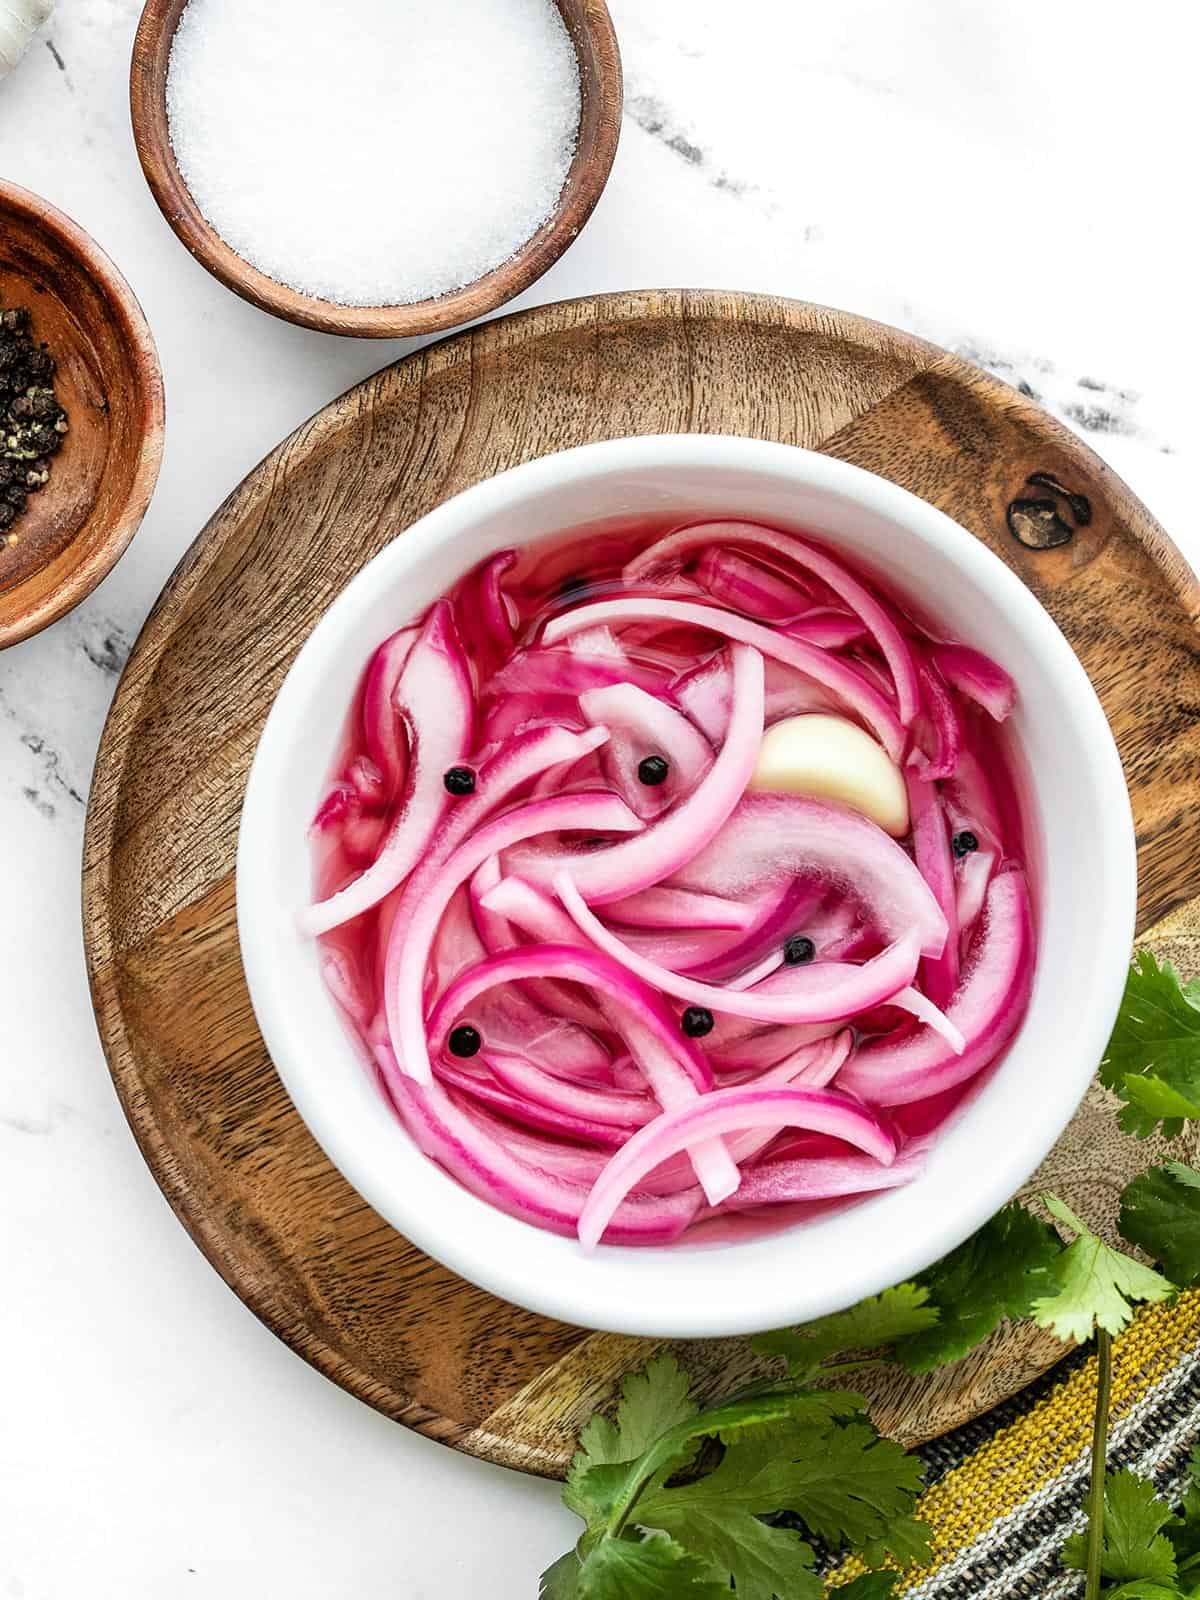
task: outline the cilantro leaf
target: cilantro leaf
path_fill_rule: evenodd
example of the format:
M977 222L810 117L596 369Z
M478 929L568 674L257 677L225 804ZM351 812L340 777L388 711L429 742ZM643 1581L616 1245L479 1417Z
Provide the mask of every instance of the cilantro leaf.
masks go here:
M1126 1470L1106 1475L1101 1570L1104 1577L1122 1582L1141 1580L1167 1585L1173 1584L1176 1574L1176 1560L1171 1544L1161 1531L1175 1521L1169 1507L1157 1496L1154 1485ZM1086 1569L1086 1533L1073 1535L1063 1548L1063 1564L1081 1571Z
M689 1378L671 1355L663 1355L651 1360L642 1371L625 1376L614 1422L596 1412L581 1432L578 1448L569 1469L563 1499L567 1507L589 1523L605 1515L615 1491L615 1474L591 1477L592 1469L619 1463L629 1463L640 1457L660 1436L697 1413L698 1407L689 1395Z
M1127 1186L1121 1197L1120 1230L1125 1239L1143 1249L1169 1273L1172 1281L1185 1288L1200 1283L1200 1172L1175 1161L1142 1174Z
M1099 1070L1101 1081L1127 1102L1120 1119L1122 1128L1145 1137L1160 1128L1169 1139L1178 1135L1185 1119L1200 1117L1200 984L1194 981L1183 986L1169 962L1158 965L1150 951L1141 950L1132 965L1117 1020Z
M1191 1480L1184 1495L1177 1522L1167 1531L1175 1552L1181 1579L1187 1577L1192 1583L1200 1583L1200 1447L1193 1452L1189 1462Z
M638 1503L635 1515L640 1526L663 1530L731 1576L739 1596L752 1600L770 1600L776 1593L783 1600L822 1600L824 1586L809 1570L816 1560L812 1548L793 1530L765 1525L758 1518L781 1509L777 1452L780 1447L773 1429L759 1428L733 1436L715 1470L700 1479L673 1487L653 1485Z
M1115 1589L1107 1589L1104 1594L1104 1600L1190 1600L1176 1585L1165 1587L1155 1582L1138 1580L1128 1584L1123 1584Z
M832 1314L792 1330L778 1330L752 1338L752 1347L761 1354L785 1356L793 1377L808 1378L828 1356L850 1350L872 1349L894 1343L897 1339L930 1328L938 1319L937 1309L928 1304L928 1290L906 1282L863 1301L843 1312Z
M1159 1274L1104 1244L1059 1198L1048 1194L1043 1200L1052 1214L1078 1234L1074 1242L1065 1249L1058 1263L1056 1290L1034 1302L1031 1315L1036 1324L1053 1332L1060 1340L1085 1342L1097 1326L1115 1335L1132 1319L1132 1301L1160 1301L1173 1293L1173 1286Z
M728 1582L715 1574L714 1569L669 1538L656 1535L647 1539L608 1539L596 1546L582 1563L577 1586L578 1600L730 1600Z
M939 1314L935 1324L900 1341L895 1352L896 1359L911 1372L923 1372L957 1360L992 1333L1003 1319L1026 1317L1036 1296L1054 1287L1053 1271L1064 1250L1055 1232L1016 1202L1005 1207L965 1242L918 1277Z
M833 1548L849 1544L875 1564L888 1549L903 1562L921 1558L926 1554L925 1531L910 1517L922 1484L923 1464L866 1422L758 1430L735 1448L727 1441L727 1458L733 1454L738 1474L752 1482L756 1498L773 1509L791 1511L818 1537Z
M848 1584L832 1591L833 1600L893 1600L898 1573L886 1571L875 1571L863 1574Z
M570 1550L541 1574L538 1595L540 1600L576 1600L581 1564L575 1550Z

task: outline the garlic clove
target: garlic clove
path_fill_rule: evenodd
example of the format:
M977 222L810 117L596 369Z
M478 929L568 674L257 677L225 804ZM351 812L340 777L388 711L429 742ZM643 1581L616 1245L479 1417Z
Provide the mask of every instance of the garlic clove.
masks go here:
M801 794L844 804L870 818L893 837L901 837L909 831L909 808L904 776L880 745L864 729L840 716L812 713L785 718L769 727L763 735L758 760L748 788L754 791Z

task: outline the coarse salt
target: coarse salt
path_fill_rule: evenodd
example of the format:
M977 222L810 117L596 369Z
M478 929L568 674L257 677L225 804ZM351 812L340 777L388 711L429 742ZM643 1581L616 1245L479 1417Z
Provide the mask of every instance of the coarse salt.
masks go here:
M577 57L553 0L189 0L176 30L166 83L170 136L180 170L201 212L230 247L259 270L300 292L347 306L411 304L467 285L510 258L555 210L574 152L581 113Z

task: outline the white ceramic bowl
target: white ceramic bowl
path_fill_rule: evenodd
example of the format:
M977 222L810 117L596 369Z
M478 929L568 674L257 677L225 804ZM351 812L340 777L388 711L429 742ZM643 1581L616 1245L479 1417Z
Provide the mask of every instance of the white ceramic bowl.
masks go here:
M922 1269L972 1233L1029 1178L1068 1122L1100 1058L1119 1004L1133 934L1136 864L1130 812L1119 759L1100 704L1070 647L1032 594L990 551L942 513L892 484L835 459L772 443L717 436L664 436L612 441L553 455L502 473L440 506L393 542L353 580L313 631L280 690L257 749L243 809L237 873L238 924L251 997L270 1054L300 1113L331 1159L379 1213L429 1254L499 1296L550 1316L599 1328L664 1338L727 1335L803 1321L842 1307ZM295 914L310 892L308 830L353 693L372 648L482 558L500 548L608 517L646 512L679 518L730 515L810 532L862 561L893 588L922 601L949 631L999 659L1015 677L1020 699L1012 722L1032 775L1031 812L1039 863L1040 956L1029 1013L1003 1064L941 1133L925 1172L914 1182L773 1236L729 1244L635 1248L602 1246L588 1257L577 1244L509 1217L467 1192L412 1145L353 1048L319 976L315 946L296 931Z

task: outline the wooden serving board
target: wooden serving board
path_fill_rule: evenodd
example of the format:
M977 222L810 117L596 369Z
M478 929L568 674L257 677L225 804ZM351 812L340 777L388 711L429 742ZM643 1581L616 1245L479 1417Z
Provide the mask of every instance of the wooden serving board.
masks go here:
M718 293L642 292L557 304L493 322L430 347L356 387L295 432L232 494L198 538L151 612L120 686L102 742L88 814L84 884L86 941L99 1028L122 1102L149 1165L192 1237L236 1292L283 1339L335 1381L397 1420L480 1457L548 1476L563 1473L578 1425L652 1347L624 1337L593 1335L522 1312L455 1278L384 1224L329 1163L294 1112L257 1033L240 965L234 913L234 853L244 781L267 709L293 657L329 601L386 542L449 495L520 461L592 440L667 430L743 434L819 448L895 480L955 516L1015 569L1056 617L1090 672L1115 730L1133 797L1140 857L1140 931L1189 972L1200 966L1200 586L1166 536L1117 477L1035 403L964 361L887 327L797 302ZM1015 1392L1062 1354L1044 1335L1006 1330L968 1361L928 1379L883 1379L873 1394L879 1422L906 1442L934 1436ZM1120 1137L1097 1089L1038 1176L1091 1215L1115 1212L1118 1189L1156 1150ZM723 1340L685 1348L683 1355L707 1396L722 1392L753 1368L743 1343Z

